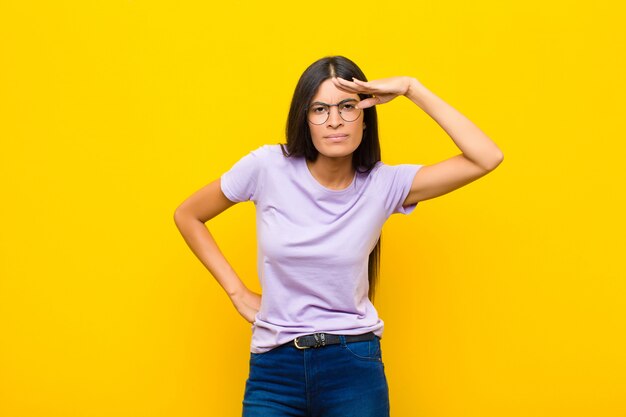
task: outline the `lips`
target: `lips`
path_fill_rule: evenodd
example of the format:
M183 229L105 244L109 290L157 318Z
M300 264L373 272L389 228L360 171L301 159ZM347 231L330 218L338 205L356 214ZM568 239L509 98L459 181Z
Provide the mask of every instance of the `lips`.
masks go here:
M347 139L348 135L346 134L335 134L331 135L325 136L323 137L330 142L336 143L337 142L341 142Z

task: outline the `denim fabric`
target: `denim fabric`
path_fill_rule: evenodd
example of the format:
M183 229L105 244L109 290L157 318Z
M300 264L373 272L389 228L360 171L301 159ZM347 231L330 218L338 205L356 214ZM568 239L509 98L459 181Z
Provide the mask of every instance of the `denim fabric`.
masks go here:
M250 353L250 367L249 376L246 382L243 404L243 417L389 417L390 410L387 379L385 375L379 336L369 341L347 342L341 335L341 343L318 348L299 350L291 343L284 344L264 353Z

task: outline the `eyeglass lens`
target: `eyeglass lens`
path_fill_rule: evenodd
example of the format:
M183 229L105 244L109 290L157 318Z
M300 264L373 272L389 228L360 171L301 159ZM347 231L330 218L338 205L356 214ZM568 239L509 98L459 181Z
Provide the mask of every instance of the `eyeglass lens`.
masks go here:
M356 107L357 101L350 101L331 105L320 103L315 103L309 107L308 116L309 121L314 124L324 124L328 119L331 111L330 107L337 106L340 115L343 120L347 122L355 121L359 117L361 110Z

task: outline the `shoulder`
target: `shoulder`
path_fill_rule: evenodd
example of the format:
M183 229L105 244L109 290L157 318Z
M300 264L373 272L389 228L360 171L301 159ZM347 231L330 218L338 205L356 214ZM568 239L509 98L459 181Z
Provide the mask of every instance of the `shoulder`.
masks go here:
M265 144L251 150L247 153L240 157L236 164L236 165L259 169L268 166L274 165L281 160L286 159L283 155L281 149L280 144Z
M265 144L255 149L250 152L252 155L260 158L269 159L280 160L286 158L285 154L283 152L280 144Z
M274 154L281 153L282 155L280 144L264 144L252 151L252 152L256 152L268 154Z
M396 175L399 173L410 171L416 171L423 165L419 164L399 164L393 165L387 164L379 160L372 169L371 172L379 176L392 175Z
M417 172L422 166L418 164L399 164L393 165L387 164L381 161L378 161L371 170L369 174L371 181L382 186L388 186L389 184L404 183L411 181Z
M373 179L388 178L386 177L392 176L396 173L398 169L398 165L391 165L387 164L382 161L377 161L370 171L366 174Z

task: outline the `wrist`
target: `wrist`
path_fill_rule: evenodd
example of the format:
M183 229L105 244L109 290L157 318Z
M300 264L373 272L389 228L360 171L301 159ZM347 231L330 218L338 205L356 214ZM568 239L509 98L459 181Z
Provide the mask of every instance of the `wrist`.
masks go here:
M408 86L406 91L404 95L408 97L407 98L411 99L415 98L420 94L424 87L416 78L412 77L406 77L407 79Z
M428 94L429 90L415 78L410 77L409 84L405 96L413 102L418 105L420 105Z

